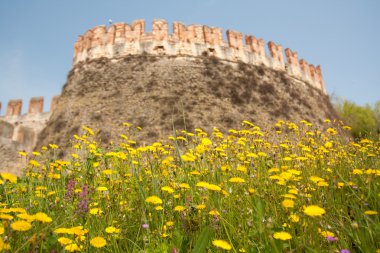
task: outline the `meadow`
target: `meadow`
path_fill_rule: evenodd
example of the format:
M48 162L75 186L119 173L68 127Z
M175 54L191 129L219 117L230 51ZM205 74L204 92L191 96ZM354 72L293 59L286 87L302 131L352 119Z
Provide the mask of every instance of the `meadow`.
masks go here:
M0 173L0 252L245 252L380 252L380 225L379 221L380 199L380 140L361 139L354 142L343 133L350 131L350 127L326 120L324 130L319 130L306 120L296 123L280 121L269 131L264 131L250 122L244 120L240 129L231 129L224 134L215 128L209 134L197 127L194 132L177 131L163 141L140 147L136 141L140 129L127 123L119 139L106 146L100 144L95 130L85 127L71 140L72 150L65 160L57 158L61 150L57 145L51 144L37 152L18 152L26 164L24 176L20 177L7 173Z

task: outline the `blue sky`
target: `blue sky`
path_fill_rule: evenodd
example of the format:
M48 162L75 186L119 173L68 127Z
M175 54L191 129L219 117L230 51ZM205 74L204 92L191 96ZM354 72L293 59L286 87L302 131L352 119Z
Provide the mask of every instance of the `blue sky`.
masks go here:
M273 41L298 52L299 58L303 58L313 65L321 65L328 93L351 100L362 105L380 100L380 52L378 48L380 39L380 1L374 0L359 1L349 0L320 0L316 1L292 0L245 1L241 0L228 1L206 0L183 1L179 0L151 1L107 0L66 0L62 1L36 0L1 0L0 5L0 100L3 104L0 115L4 115L6 105L9 99L20 98L24 101L24 112L31 96L45 96L45 111L49 108L51 97L60 93L71 66L74 43L77 37L96 25L106 24L110 18L115 22L131 23L135 19L146 19L146 30L150 32L152 20L156 18L167 20L170 24L174 21L180 21L186 24L203 24L222 28L224 32L228 29L240 31L246 34Z

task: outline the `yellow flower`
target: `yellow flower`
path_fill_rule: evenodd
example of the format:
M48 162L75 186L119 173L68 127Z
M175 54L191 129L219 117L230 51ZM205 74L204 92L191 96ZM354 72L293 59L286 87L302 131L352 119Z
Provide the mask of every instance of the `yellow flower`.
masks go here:
M161 199L159 197L152 195L154 196L151 196L145 199L147 200L144 200L148 203L157 204L155 205L160 204L161 204L163 203Z
M205 209L204 208L207 206L205 204L200 204L195 207L199 210Z
M101 187L97 187L97 191L108 191L108 188L103 186L99 186Z
M185 189L190 189L190 185L186 183L181 183L179 186L180 188Z
M368 210L364 212L365 214L370 215L376 215L379 213L376 211L372 210Z
M208 213L211 215L217 216L221 214L215 209L212 210Z
M36 220L44 223L48 223L52 222L52 218L45 214L45 213L40 212L38 213L37 213L34 215L35 219Z
M310 206L305 207L303 212L307 215L312 217L317 216L323 216L321 215L325 214L325 210L322 208L318 206L314 205L310 205Z
M319 228L318 227L318 232L321 236L326 237L334 237L335 235L335 234L331 232L326 230L327 231L324 231Z
M19 155L23 156L27 156L27 153L22 151L17 152L19 153Z
M221 191L221 188L219 186L212 184L210 184L206 182L200 181L202 182L199 182L195 185L199 187L203 187L209 190L216 191Z
M10 245L9 244L4 242L2 238L0 236L0 251L5 250L10 250Z
M115 172L113 170L109 169L105 170L104 171L103 169L102 174L109 175L113 174Z
M243 183L246 181L242 178L238 177L232 177L234 178L230 178L229 181L229 182L236 183Z
M4 228L1 224L0 229L0 235L4 234Z
M29 222L31 222L35 220L35 216L34 215L30 215L26 213L21 213L16 216L19 218L25 220Z
M101 248L105 246L106 244L106 240L102 237L96 237L92 239L91 238L90 244L95 247L97 248Z
M163 207L161 206L157 206L156 205L155 210L159 211L163 210Z
M291 214L289 217L290 221L296 223L300 220L299 216L295 214Z
M174 209L174 211L180 212L185 210L185 207L181 206L176 206Z
M286 208L293 208L294 206L294 201L290 199L286 199L282 201L282 206Z
M81 250L79 246L75 243L71 243L73 244L69 244L65 247L65 251L72 252L79 251Z
M6 172L2 173L0 173L0 174L4 180L7 180L12 183L17 183L17 177L14 175L10 173Z
M218 248L224 249L227 250L231 250L232 248L230 244L226 241L222 240L214 240L213 239L212 244Z
M174 191L174 189L169 186L164 186L160 189L163 191L165 191L169 193L173 193Z
M68 238L64 237L60 237L59 239L58 237L58 242L62 245L66 245L72 243L72 240Z
M282 232L277 232L273 234L273 236L275 239L284 240L284 241L286 240L290 240L292 237L289 233L281 231Z
M20 220L21 221L16 221L11 224L11 228L16 231L27 231L31 229L32 227L31 223L30 223L26 221Z
M113 233L119 233L120 231L120 229L118 229L112 226L111 226L109 227L108 227L105 229L106 233L112 234Z
M95 214L93 215L97 214L100 214L104 212L99 208L93 208L91 209L90 210L90 214Z

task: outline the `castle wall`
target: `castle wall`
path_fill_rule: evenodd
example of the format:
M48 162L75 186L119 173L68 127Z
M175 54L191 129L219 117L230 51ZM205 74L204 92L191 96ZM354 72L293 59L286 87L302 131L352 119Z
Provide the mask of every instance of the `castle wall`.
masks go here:
M255 65L263 65L281 71L286 71L288 75L297 79L301 80L326 93L320 65L316 67L303 60L298 61L298 54L290 49L285 49L285 58L282 46L271 41L267 43L270 55L266 55L264 40L258 39L251 35L249 36L233 30L227 30L227 43L223 39L222 32L220 28L209 27L204 25L191 25L187 26L179 22L173 22L173 34L169 34L168 29L168 23L164 20L153 20L152 32L145 32L145 20L137 20L130 25L123 23L116 23L109 27L103 26L98 26L86 32L83 36L79 36L74 47L74 52L73 65L86 61L103 57L110 58L116 58L131 55L147 54L156 55L190 56L197 57L207 55L211 55L224 60L238 62L242 62Z
M38 135L46 125L47 122L58 101L58 96L52 98L51 109L49 112L43 112L44 97L33 97L29 102L28 112L22 115L22 100L9 100L5 115L0 115L0 144L15 145L22 150L31 151L36 143ZM1 102L0 104L0 114L1 112Z

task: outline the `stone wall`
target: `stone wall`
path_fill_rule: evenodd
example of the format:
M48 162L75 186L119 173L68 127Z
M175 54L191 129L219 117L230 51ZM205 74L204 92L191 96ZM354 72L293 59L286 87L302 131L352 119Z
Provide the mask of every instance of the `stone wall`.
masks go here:
M264 41L253 36L244 35L238 31L227 30L227 43L223 39L222 32L220 28L209 27L204 25L191 25L187 26L179 22L173 22L173 34L169 34L168 29L168 23L164 20L153 20L152 32L145 32L145 20L136 20L131 25L124 23L115 23L109 27L103 26L98 26L87 31L83 36L79 36L74 47L74 52L73 65L89 60L105 57L108 58L116 58L128 55L148 54L156 55L191 56L195 57L207 55L211 55L224 60L236 62L242 62L257 65L263 65L281 71L287 72L290 76L303 81L320 90L326 93L324 83L320 66L315 67L304 60L299 60L297 53L288 48L285 51L286 61L282 46L270 41L268 47L270 54L266 55Z
M5 115L2 117L1 110L2 103L0 102L0 144L17 146L17 149L22 150L31 151L36 143L38 135L46 125L47 122L58 101L58 97L53 97L51 104L50 112L43 112L44 97L35 97L30 100L29 105L28 112L22 115L22 106L23 100L9 100Z

